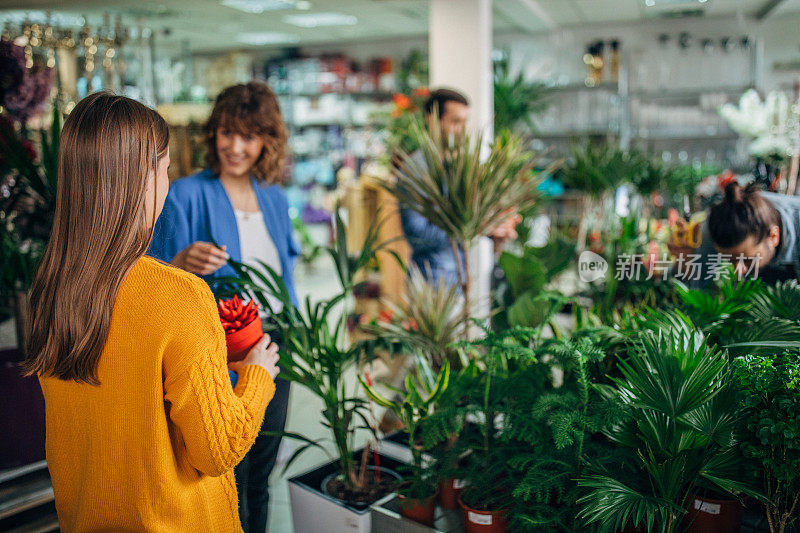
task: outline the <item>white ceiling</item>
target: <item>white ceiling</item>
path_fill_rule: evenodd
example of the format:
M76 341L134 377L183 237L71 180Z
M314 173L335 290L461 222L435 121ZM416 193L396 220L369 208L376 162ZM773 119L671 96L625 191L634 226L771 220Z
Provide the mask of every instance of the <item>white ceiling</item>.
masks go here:
M135 25L138 21L157 32L157 41L160 46L178 47L186 43L192 51L209 51L249 47L239 41L242 35L248 33L274 33L291 36L295 45L360 41L424 36L427 32L428 0L310 0L310 10L302 11L294 9L251 14L223 5L217 0L0 0L0 21L13 10L37 10L86 16L90 24L99 25L104 13L121 14L126 25ZM705 17L736 16L750 17L770 0L688 0L655 0L656 7L647 7L644 0L493 0L495 32L517 32L536 33L555 27L569 27L616 22L635 22L649 19L666 9L702 9ZM301 28L282 21L285 15L332 12L356 17L356 25L312 28ZM784 0L769 16L775 17L791 13L800 13L800 0Z

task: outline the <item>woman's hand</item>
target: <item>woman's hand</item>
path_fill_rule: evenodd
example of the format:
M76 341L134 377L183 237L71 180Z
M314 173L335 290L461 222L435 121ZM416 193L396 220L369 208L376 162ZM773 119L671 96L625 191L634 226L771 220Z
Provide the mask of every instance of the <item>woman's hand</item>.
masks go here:
M227 369L238 373L242 367L249 365L257 365L263 367L270 375L274 381L280 369L277 365L279 358L278 347L275 343L271 343L271 339L269 335L265 334L259 342L254 346L243 360L229 363Z
M225 245L218 249L214 244L198 241L193 243L180 252L173 258L172 263L175 266L198 275L209 275L215 272L226 264L229 256L225 251Z

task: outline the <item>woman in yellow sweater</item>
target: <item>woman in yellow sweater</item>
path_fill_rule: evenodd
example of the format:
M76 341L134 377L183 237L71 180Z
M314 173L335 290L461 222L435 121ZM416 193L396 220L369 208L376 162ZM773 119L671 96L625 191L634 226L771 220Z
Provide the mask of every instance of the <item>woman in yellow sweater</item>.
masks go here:
M265 337L242 362L229 367L240 375L234 390L227 374L225 339L212 294L205 283L196 276L144 256L167 192L168 130L160 115L133 100L100 92L82 100L67 118L61 136L56 213L51 238L32 287L27 369L39 375L45 399L47 433L46 452L62 531L134 531L171 532L240 531L233 467L245 455L257 435L265 409L273 394L278 348Z

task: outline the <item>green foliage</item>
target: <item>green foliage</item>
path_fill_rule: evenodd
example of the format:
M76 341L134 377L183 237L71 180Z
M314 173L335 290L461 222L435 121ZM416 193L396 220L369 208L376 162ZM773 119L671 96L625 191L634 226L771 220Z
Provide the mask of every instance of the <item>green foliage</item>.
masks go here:
M346 342L344 324L346 313L342 312L341 305L352 291L356 274L366 267L384 245L376 243L380 224L371 224L362 249L357 255L348 255L346 244L346 229L337 211L336 220L337 236L332 246L327 250L333 260L341 286L341 291L329 299L313 303L308 296L302 311L293 304L290 294L280 275L262 261L256 267L229 260L238 277L214 279L217 297L246 292L272 313L271 317L284 342L280 355L281 377L303 386L323 402L322 424L331 431L331 439L313 440L295 433L281 433L285 436L298 440L302 443L284 467L284 471L303 453L312 447L328 452L321 444L327 440L333 443L345 483L352 488L361 481L353 455L355 433L359 428L370 429L368 402L356 394L347 393L345 373L359 362L364 349L359 345ZM266 296L275 296L282 303L282 309L276 313Z
M400 343L412 351L421 351L437 370L447 359L457 368L459 364L451 345L459 339L464 329L463 317L460 312L461 300L457 285L429 281L417 267L412 265L409 269L406 287L402 302L398 305L387 301L386 304L394 314L395 319L389 323L364 329L385 340Z
M583 476L579 483L588 491L580 500L581 516L604 531L618 531L628 526L641 527L648 531L674 532L679 530L687 500L694 490L708 489L728 494L755 493L742 479L737 469L740 463L735 430L740 416L727 380L728 366L725 353L713 346L684 314L661 316L654 312L641 323L654 328L642 330L632 347L629 357L618 362L621 378L614 378L614 386L601 386L600 390L608 400L622 406L627 416L606 427L602 433L628 456L616 469L597 467L592 474Z
M497 288L496 297L499 307L498 313L492 318L495 329L504 329L515 326L530 327L540 327L547 323L570 300L559 293L545 290L546 286L558 275L569 267L574 258L575 246L561 236L556 236L543 247L524 246L521 256L505 251L500 256L498 262L506 278Z
M487 510L506 509L514 531L526 531L544 527L554 527L562 531L585 531L575 520L578 489L575 480L588 458L599 461L610 453L608 446L589 439L590 432L599 430L618 415L600 400L590 383L602 379L604 353L588 337L573 341L541 340L538 329L517 327L498 332L486 331L483 338L459 345L459 349L469 354L471 364L454 377L447 392L439 401L443 409L430 418L425 434L435 433L440 440L452 429L444 425L444 416L471 421L463 426L454 445L433 452L437 470L468 482L462 497L470 506Z
M640 173L642 164L641 159L627 152L608 144L587 144L582 146L573 146L571 150L571 157L563 172L563 180L568 187L585 193L594 199L598 199L607 193L612 192L623 183L631 181Z
M438 398L448 389L450 374L449 362L445 361L439 373L435 375L426 358L417 354L414 373L407 376L404 390L391 389L399 399L391 400L381 394L363 379L359 379L367 394L375 403L392 411L403 424L404 430L408 436L408 443L412 456L412 465L408 470L410 475L403 477L406 483L400 492L408 497L421 499L431 496L435 490L437 481L423 461L424 444L418 440L421 426L433 412Z
M761 489L770 501L766 505L771 532L782 531L796 523L800 514L800 354L795 351L787 351L776 355L748 355L733 361L734 381L744 413L741 446L745 456L756 464Z
M529 133L534 133L536 129L532 116L545 110L548 104L547 99L550 90L542 83L528 81L521 71L515 76L511 74L508 60L502 60L494 63L494 129L499 132L505 130L520 134Z

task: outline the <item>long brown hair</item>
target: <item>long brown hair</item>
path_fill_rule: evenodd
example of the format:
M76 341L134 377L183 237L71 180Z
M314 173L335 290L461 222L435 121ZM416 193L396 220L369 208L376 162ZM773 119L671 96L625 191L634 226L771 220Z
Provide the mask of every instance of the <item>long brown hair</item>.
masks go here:
M120 286L129 269L146 252L152 237L152 228L148 227L146 214L148 179L167 150L169 133L166 123L156 112L131 99L106 93L96 93L80 101L66 120L60 138L56 208L50 240L32 284L27 337L28 355L24 366L27 372L97 385L97 365L108 336L113 307Z
M249 134L261 137L264 147L260 156L252 170L256 178L271 184L280 182L282 178L281 169L285 154L288 135L283 121L278 99L268 85L260 82L251 82L225 88L217 98L211 114L205 127L207 152L206 157L206 165L219 174L220 168L216 145L216 136L218 128L224 128L243 135Z

